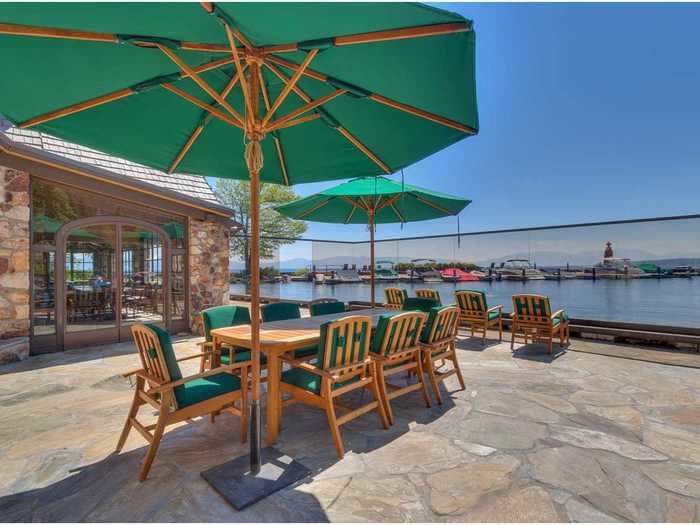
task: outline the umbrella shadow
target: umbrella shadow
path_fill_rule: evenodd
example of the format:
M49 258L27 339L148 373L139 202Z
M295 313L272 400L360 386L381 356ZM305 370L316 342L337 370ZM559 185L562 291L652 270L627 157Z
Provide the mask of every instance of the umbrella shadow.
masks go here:
M22 490L0 497L0 522L61 521L163 522L167 521L188 522L272 521L277 522L325 522L329 521L319 501L314 495L297 489L303 480L240 512L227 504L199 475L202 470L220 463L221 459L247 454L247 445L231 438L238 435L238 418L221 416L221 428L217 429L203 418L166 432L147 481L139 482L137 476L147 448L143 446L120 454L112 453L100 460L90 464L68 468L61 474L62 479L40 487ZM26 486L30 480L17 480L15 485Z
M124 342L100 345L84 348L80 348L34 355L24 360L0 366L0 376L15 373L31 371L58 366L62 366L96 360L129 355L134 355L134 367L138 366L138 352L133 342L129 340ZM172 336L173 344L193 339L193 335Z

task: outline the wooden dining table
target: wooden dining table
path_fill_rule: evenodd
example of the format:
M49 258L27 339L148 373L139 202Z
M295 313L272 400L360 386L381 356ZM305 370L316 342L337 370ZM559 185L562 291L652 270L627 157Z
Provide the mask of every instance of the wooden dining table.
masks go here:
M397 311L381 308L368 309L370 308L340 313L263 323L260 332L260 349L267 357L267 395L266 418L267 422L266 443L274 444L279 436L282 404L280 389L282 366L281 355L319 343L320 336L320 327L324 323L352 315L369 316L372 322L372 328L376 327L379 317L385 314L395 314ZM251 328L249 324L211 330L213 347L216 352L221 351L222 345L251 349Z

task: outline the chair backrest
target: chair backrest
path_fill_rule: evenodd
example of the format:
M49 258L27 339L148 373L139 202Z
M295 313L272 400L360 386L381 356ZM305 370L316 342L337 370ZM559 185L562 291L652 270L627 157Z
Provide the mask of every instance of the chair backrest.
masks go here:
M467 317L475 317L482 318L489 307L487 306L486 295L483 291L473 290L459 290L454 293L460 310L460 315Z
M404 302L407 296L407 293L405 289L393 287L389 287L384 289L386 300L384 307L388 309L395 309L399 310L403 308Z
M135 324L131 328L133 338L138 350L142 365L147 374L153 377L159 382L177 381L183 377L177 362L170 335L163 329L154 325Z
M422 312L405 312L401 313L384 315L379 318L372 343L372 352L385 356L390 356L415 348L418 344L424 324L428 316Z
M340 319L322 324L320 328L320 338L316 366L323 369L335 369L337 375L351 377L364 370L363 362L368 354L371 337L371 319L367 316L348 316Z
M325 300L322 302L312 302L309 307L311 316L316 316L340 313L345 312L345 305L342 301L334 300Z
M286 302L277 302L266 304L261 306L261 313L263 322L268 322L292 319L297 319L301 317L299 304Z
M231 305L224 305L205 309L202 313L202 319L205 331L205 336L207 341L212 341L211 330L233 326L247 324L251 324L250 313L247 307Z
M435 300L437 304L441 304L441 300L440 297L439 292L433 289L415 289L416 296L422 298L427 298Z
M513 312L516 320L521 323L549 325L551 322L551 310L548 296L529 294L522 294L512 296L513 304Z
M458 332L458 327L459 309L455 306L447 306L443 307L439 306L431 309L424 329L421 337L421 341L427 344L431 344L455 338Z
M426 313L430 312L432 308L440 305L436 300L431 298L417 297L407 297L404 302L402 310L407 311L421 311Z

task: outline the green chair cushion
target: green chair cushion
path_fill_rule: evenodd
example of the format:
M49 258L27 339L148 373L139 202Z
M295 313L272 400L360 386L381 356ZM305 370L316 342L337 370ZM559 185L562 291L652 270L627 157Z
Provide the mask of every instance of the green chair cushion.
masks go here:
M471 295L466 298L467 301L469 301L469 311L484 311L488 309L487 303L486 296L485 292L478 290L458 290L455 292L469 292L473 294L479 294L477 295Z
M239 378L229 373L223 373L201 378L195 379L175 388L174 390L176 399L180 408L183 408L222 395L240 390L241 383Z
M154 331L158 338L161 346L170 377L170 381L176 381L182 379L182 374L176 359L177 359L172 345L172 341L169 333L163 329L154 324L146 324L147 327Z
M296 303L282 302L272 303L261 306L261 313L263 322L269 322L293 319L297 319L301 317L299 306Z
M205 330L206 341L212 341L211 330L221 328L246 324L250 324L251 320L249 311L247 307L231 305L224 305L205 309L202 313L202 317Z
M422 333L421 338L421 342L426 343L430 343L430 334L435 323L438 315L440 311L448 307L439 306L435 306L430 310L429 315Z
M340 301L333 301L335 302L330 302L311 304L310 307L310 312L311 316L316 316L333 314L345 312L345 304Z
M500 316L500 312L496 311L492 311L494 312L489 312L488 316L488 320L491 321L498 318Z
M251 354L250 350L241 349L237 349L234 355L234 363L238 363L251 360ZM221 355L221 363L224 365L229 365L230 363L229 353L224 350ZM266 364L267 360L265 354L260 353L260 364Z
M335 362L335 355L338 349L344 345L345 335L340 333L339 328L329 332L328 327L334 321L329 321L320 325L320 337L317 349L317 365L322 368L325 361L325 352L328 338L332 338L330 362ZM365 342L367 337L371 337L370 331L369 327L365 327L361 333L356 335L360 342L359 346L363 355L358 356L357 361L361 361L364 357ZM336 366L341 366L344 364L341 360ZM348 361L355 356L346 356Z
M421 311L426 313L430 312L433 307L439 306L436 300L430 298L414 297L408 297L404 300L403 311Z
M319 395L321 387L321 377L306 370L298 368L292 368L283 372L281 376L281 381ZM332 389L336 389L359 380L359 376L356 376L348 381L334 384Z

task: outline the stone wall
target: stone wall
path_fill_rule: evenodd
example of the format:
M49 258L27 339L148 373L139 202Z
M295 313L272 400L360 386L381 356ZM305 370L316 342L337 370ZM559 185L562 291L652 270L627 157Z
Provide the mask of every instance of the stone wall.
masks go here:
M194 319L201 310L208 307L221 305L229 303L229 226L213 221L202 221L191 219L189 237L190 259L189 258L191 313Z
M30 227L29 223L30 213L29 174L0 166L0 364L26 358L29 352L30 307L29 302Z

